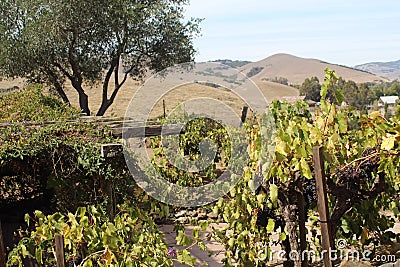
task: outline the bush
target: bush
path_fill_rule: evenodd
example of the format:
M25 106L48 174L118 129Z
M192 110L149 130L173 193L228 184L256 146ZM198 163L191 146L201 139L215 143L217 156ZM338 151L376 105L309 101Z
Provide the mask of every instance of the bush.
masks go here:
M38 85L31 85L27 87L5 95L0 95L0 123L5 123L28 122L34 123L47 121L75 119L79 117L80 113L78 109L72 107L67 105L60 100L51 96L47 96L42 93L42 87Z
M264 68L262 67L254 67L247 73L247 77L249 77L249 78L254 76L261 72Z
M53 240L56 234L64 235L65 251L65 256L68 266L121 266L121 262L125 266L148 266L173 266L167 245L162 238L162 235L153 221L145 212L131 203L127 203L119 207L119 212L112 222L100 206L91 206L79 208L74 214L70 213L66 214L56 213L46 216L41 211L36 211L34 218L25 217L27 224L35 223L35 227L33 231L20 232L24 237L10 253L8 259L7 266L23 266L24 258L33 259L43 266L55 266L55 257Z

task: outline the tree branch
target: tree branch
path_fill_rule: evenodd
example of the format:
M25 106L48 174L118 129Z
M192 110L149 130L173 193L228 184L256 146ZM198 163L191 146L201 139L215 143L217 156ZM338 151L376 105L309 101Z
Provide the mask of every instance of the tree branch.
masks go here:
M127 79L129 74L134 68L133 65L130 69L125 72L124 77L120 84L117 85L119 86L115 86L115 88L110 99L111 102L113 102L118 92L122 86L123 86Z
M72 83L73 77L66 69L61 66L62 65L56 62L55 62L53 63L55 67L57 67L66 77L67 75L67 78L71 80Z
M108 101L108 90L109 82L111 78L112 74L114 71L116 65L115 64L115 60L116 59L112 60L109 68L104 79L103 85L102 100L102 105Z
M62 84L60 83L58 75L53 71L49 69L47 69L43 71L49 76L50 80L50 81L54 86L56 90L59 95L67 105L70 105L70 102L67 95L64 92Z
M114 78L115 87L118 87L119 85L119 64L120 60L118 58L118 62L116 66L115 65Z

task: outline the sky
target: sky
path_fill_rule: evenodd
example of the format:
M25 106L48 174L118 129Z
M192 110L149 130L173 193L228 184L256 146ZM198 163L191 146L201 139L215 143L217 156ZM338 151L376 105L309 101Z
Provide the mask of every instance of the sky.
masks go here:
M197 52L196 61L200 62L219 59L228 59L257 61L277 53L286 53L301 57L318 59L332 63L352 66L369 62L382 62L400 60L400 0L329 0L199 0L190 0L190 4L186 8L185 16L205 19L201 23L201 36L194 41Z

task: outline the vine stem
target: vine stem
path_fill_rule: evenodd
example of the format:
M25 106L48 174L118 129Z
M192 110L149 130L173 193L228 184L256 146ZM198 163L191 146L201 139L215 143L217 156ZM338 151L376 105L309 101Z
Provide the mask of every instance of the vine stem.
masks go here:
M100 250L102 251L98 251L91 254L84 258L78 266L83 266L84 262L96 255L99 254L101 254L105 252L107 250Z
M100 250L102 251L98 251L91 254L84 258L78 266L79 267L79 266L83 266L84 262L96 255L101 254L107 251L105 250ZM109 250L115 253L122 254L120 255L124 254L118 251L115 251ZM147 264L148 263L143 262L140 264L144 264L146 266L151 266Z
M372 154L361 158L356 159L340 168L339 170L341 170L345 169L351 165L357 162L362 161L363 161L363 162L368 160L373 157L380 155L378 154L380 153L376 152Z

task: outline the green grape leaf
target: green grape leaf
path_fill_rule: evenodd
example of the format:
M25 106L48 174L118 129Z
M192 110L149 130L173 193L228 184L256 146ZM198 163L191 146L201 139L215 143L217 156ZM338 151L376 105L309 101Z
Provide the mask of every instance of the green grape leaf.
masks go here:
M196 258L191 257L191 256L189 251L185 249L185 250L178 251L177 260L181 263L186 264L190 266L194 266L196 262Z
M301 174L305 177L309 179L313 178L312 177L312 173L309 165L305 159L303 157L300 162L301 168Z
M93 263L91 259L88 259L88 260L84 262L83 267L92 267L93 265Z
M277 204L278 196L278 186L274 184L270 184L270 199L274 206L278 205Z
M268 219L267 229L267 233L273 233L274 231L275 226L275 222L274 220L270 218L271 219Z
M39 247L37 248L36 249L35 254L35 258L38 263L43 264L42 251L43 250Z

